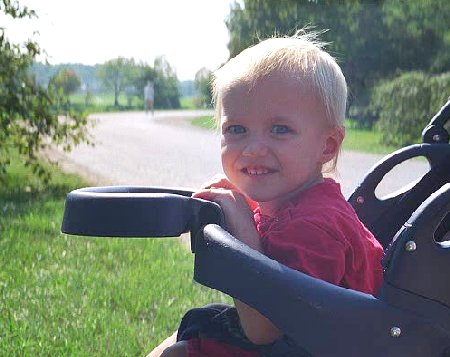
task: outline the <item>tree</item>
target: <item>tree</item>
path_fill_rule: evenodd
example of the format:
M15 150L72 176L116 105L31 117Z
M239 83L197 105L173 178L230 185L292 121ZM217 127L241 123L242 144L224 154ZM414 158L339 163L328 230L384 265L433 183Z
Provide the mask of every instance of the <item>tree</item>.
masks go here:
M154 83L155 91L155 107L162 108L175 109L180 108L179 92L177 75L175 71L163 55L155 59L154 61L155 79Z
M206 68L202 68L196 73L194 83L195 88L197 95L198 101L201 107L211 107L212 103L212 72Z
M35 173L45 178L49 178L49 172L45 170L39 161L37 155L40 150L52 144L60 144L65 150L70 150L72 146L86 139L86 117L72 112L67 112L65 116L58 116L59 112L56 104L60 101L61 94L52 86L46 89L39 86L29 72L30 67L41 50L38 44L30 40L23 44L15 44L10 42L6 36L6 29L0 29L0 177L4 175L9 164L10 150L17 150L26 165L30 165ZM25 7L20 7L17 2L12 3L8 0L0 0L0 11L15 19L36 17L35 12Z
M144 97L144 89L148 82L155 82L156 74L155 70L151 66L146 63L140 62L142 63L137 64L136 69L136 74L133 81L133 85L137 96L143 99Z
M119 96L120 94L128 84L132 81L132 77L134 73L135 63L134 59L129 59L122 57L118 57L118 58L110 60L106 62L98 68L96 75L101 80L105 87L113 90L114 94L114 106L117 107L119 106Z
M81 87L81 82L75 71L67 68L63 68L59 70L56 76L55 76L50 79L54 84L57 89L61 90L63 94L67 96L77 91Z
M445 0L428 1L418 0L403 1L389 0L344 0L340 1L326 0L288 0L277 2L269 0L243 0L232 5L227 25L230 34L229 51L233 57L245 48L261 39L275 34L284 35L292 35L298 29L308 26L318 31L328 29L321 37L325 42L330 42L328 49L338 60L347 79L353 98L358 105L367 105L371 89L381 79L395 76L402 71L420 70L435 73L440 73L450 70L450 2Z
M65 97L65 102L57 103L61 106L67 111L70 106L70 95L78 90L81 86L81 82L79 78L76 74L74 70L65 68L61 68L56 75L52 76L49 81L49 85L54 87L57 90L59 95Z

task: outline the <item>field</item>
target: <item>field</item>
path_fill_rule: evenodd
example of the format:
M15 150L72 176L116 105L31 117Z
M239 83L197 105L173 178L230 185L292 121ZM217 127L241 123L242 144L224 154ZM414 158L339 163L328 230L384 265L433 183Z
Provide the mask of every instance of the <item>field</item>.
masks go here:
M95 112L105 112L130 110L139 111L143 111L144 107L143 98L133 97L129 100L125 94L120 94L118 98L119 107L114 106L114 95L111 93L100 93L98 94L93 94L88 98L83 94L72 94L70 97L71 106L82 111L86 111L90 113ZM195 109L195 106L193 97L180 97L180 109Z
M0 356L61 356L65 355L84 356L142 356L175 329L182 315L187 309L214 301L223 302L227 299L220 293L204 288L192 281L193 255L174 238L167 239L116 239L76 237L59 233L65 196L70 190L87 185L78 178L56 172L50 184L45 186L33 179L25 168L15 164L0 188L0 328Z

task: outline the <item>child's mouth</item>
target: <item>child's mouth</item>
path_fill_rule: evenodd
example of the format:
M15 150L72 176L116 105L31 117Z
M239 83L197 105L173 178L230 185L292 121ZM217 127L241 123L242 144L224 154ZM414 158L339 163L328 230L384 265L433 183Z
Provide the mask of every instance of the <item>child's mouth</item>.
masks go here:
M241 170L242 173L253 176L256 176L269 174L274 172L276 171L266 168L256 168L246 167Z

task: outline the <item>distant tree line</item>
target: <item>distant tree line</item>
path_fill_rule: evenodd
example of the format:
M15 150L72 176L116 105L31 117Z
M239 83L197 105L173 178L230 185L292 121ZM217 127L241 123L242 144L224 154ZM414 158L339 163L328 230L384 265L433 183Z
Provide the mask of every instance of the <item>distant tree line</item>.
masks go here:
M348 81L350 92L350 109L349 114L363 126L372 127L379 119L383 104L379 99L381 90L375 90L379 86L386 86L386 81L401 79L397 86L412 85L410 78L422 78L416 72L422 73L425 77L438 76L443 82L439 100L430 101L435 107L422 108L426 111L410 113L406 116L423 115L421 124L442 105L450 94L449 76L441 76L450 70L450 0L410 0L406 1L388 0L344 0L340 1L326 0L286 0L282 1L262 0L242 0L233 4L227 22L230 38L228 47L232 57L248 46L273 35L292 35L299 29L307 27L317 31L328 30L321 35L322 40L331 44L327 48L338 60ZM413 94L409 91L394 91L385 105L391 105L396 102L407 102ZM391 141L402 144L409 143L412 139L406 135L407 139ZM397 110L396 119L401 120L405 113ZM422 96L418 91L414 96ZM392 107L390 113L396 112ZM411 71L411 76L405 75ZM377 99L373 98L377 92Z
M180 108L180 98L179 85L175 70L172 67L163 56L155 59L153 67L143 62L137 62L132 58L119 57L94 66L90 66L79 64L67 64L53 65L38 63L34 63L30 70L40 85L45 86L52 82L60 84L62 79L68 80L67 74L70 73L72 79L78 78L79 85L71 93L81 88L86 96L92 95L94 93L109 92L115 94L112 105L116 107L124 106L126 103L120 103L120 97L123 93L127 99L128 105L134 97L143 97L143 89L148 81L153 82L155 87L155 108L174 109Z

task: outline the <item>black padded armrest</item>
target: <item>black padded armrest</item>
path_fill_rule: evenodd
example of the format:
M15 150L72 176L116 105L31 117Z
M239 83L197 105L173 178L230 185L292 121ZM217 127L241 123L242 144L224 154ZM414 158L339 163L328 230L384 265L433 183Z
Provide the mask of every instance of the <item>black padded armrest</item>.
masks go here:
M77 189L69 193L66 199L61 231L64 233L85 236L108 237L140 237L177 237L186 232L191 232L195 235L205 224L211 223L223 224L223 216L219 205L213 202L192 198L192 191L187 189L163 187L143 186L103 186ZM195 250L195 241L191 239L192 250Z

